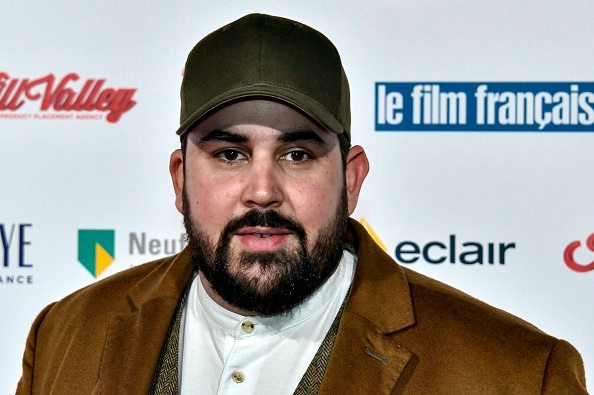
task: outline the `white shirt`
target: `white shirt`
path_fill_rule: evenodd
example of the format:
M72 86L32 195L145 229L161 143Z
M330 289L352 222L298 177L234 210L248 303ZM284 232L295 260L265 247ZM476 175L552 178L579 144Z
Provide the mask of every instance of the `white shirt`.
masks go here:
M181 395L198 394L202 395L217 394L252 394L267 395L292 394L296 388L323 340L339 310L352 282L357 256L345 251L336 271L305 303L294 308L290 313L275 317L243 316L226 310L211 299L197 276L192 283L182 318L180 332L179 389Z

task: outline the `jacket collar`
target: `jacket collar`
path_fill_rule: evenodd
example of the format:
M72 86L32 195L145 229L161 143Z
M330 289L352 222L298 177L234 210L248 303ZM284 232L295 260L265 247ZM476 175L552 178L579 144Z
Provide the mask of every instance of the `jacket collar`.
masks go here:
M134 309L139 309L150 300L164 298L173 298L178 301L188 281L193 270L193 265L191 261L189 248L186 248L176 255L167 258L145 277L130 289L128 296L131 303Z
M403 271L373 240L362 226L356 221L349 219L349 231L346 242L353 246L358 253L358 261L350 295L343 314L335 343L319 394L330 395L338 393L361 394L391 394L400 393L408 381L416 365L416 358L413 352L398 344L397 338L391 335L410 327L415 323L414 311L408 283Z
M358 256L358 261L348 306L348 311L367 320L379 329L384 334L392 333L406 328L414 324L415 320L411 296L407 280L401 267L395 263L393 259L379 247L359 222L349 219L349 227L350 231L347 235L347 241L354 246Z

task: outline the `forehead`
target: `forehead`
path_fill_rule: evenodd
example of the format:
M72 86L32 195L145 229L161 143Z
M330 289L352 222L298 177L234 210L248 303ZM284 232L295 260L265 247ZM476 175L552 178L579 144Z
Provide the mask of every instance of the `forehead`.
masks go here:
M327 130L302 111L293 106L278 100L259 98L248 98L229 103L214 111L197 123L190 131L196 134L208 133L214 130L238 130L248 134L251 129L250 126L257 126L281 132L287 132L299 130L305 130L312 131L319 135L323 140L332 141L337 135Z

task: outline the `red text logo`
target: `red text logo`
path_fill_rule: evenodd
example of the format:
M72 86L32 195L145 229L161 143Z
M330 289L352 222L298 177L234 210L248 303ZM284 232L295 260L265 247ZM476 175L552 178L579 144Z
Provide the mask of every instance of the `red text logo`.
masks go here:
M573 270L579 272L586 272L594 269L594 261L588 264L583 265L577 262L574 257L574 253L581 245L581 241L572 241L566 248L564 252L564 260L567 266ZM586 246L589 250L594 252L594 233L587 238L586 242Z
M94 111L105 112L107 121L113 123L117 122L125 112L129 111L137 102L132 99L136 89L130 88L115 88L104 87L106 79L86 79L83 83L75 84L81 77L75 73L70 73L58 80L52 73L38 79L18 78L11 78L6 72L0 72L0 111L16 111L27 102L40 102L40 110L45 111L52 109L56 111L64 111L87 112Z

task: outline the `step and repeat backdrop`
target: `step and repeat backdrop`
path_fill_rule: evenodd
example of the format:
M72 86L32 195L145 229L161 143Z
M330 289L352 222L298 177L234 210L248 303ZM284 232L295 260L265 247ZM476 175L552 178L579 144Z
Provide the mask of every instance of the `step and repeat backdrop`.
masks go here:
M594 381L594 50L594 3L587 1L367 1L169 1L36 2L24 0L0 5L0 248L0 394L12 393L20 376L22 355L29 326L41 308L77 289L135 265L181 251L185 244L181 215L177 214L168 168L169 154L178 147L179 88L187 52L207 33L250 12L264 12L299 20L325 33L338 46L352 88L353 142L365 147L372 166L354 217L364 224L388 253L403 265L436 278L529 321L550 334L569 340L583 355L591 388Z

